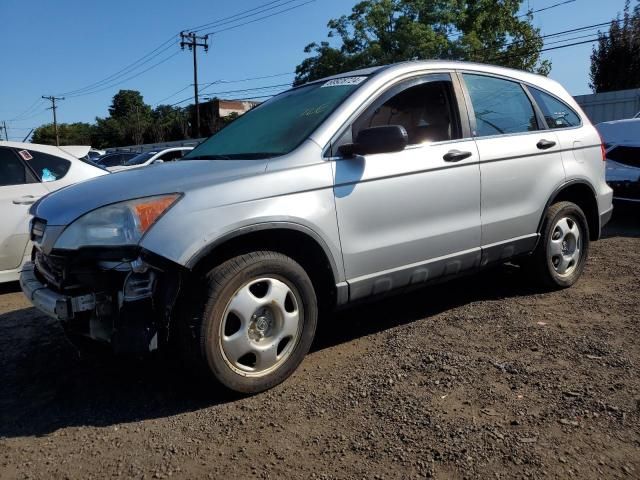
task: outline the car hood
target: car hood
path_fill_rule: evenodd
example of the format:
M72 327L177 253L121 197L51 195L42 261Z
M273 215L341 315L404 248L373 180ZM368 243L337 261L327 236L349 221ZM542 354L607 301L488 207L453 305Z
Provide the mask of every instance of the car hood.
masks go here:
M99 177L64 188L48 195L34 205L30 212L35 216L46 220L48 225L65 226L86 213L106 205L137 198L172 193L183 193L215 185L232 179L261 173L265 171L267 159L255 160L186 160L132 169Z

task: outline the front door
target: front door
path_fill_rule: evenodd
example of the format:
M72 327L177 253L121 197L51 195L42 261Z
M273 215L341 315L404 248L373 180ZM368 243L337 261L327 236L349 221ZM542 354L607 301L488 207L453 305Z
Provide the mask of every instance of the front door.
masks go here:
M451 76L447 73L427 75L393 86L359 116L338 143L351 141L361 129L380 125L401 125L408 131L409 145L403 152L334 159L335 198L345 270L352 300L463 271L480 263L480 178L477 147L471 138L463 138L460 107ZM465 152L466 158L448 156L451 151Z

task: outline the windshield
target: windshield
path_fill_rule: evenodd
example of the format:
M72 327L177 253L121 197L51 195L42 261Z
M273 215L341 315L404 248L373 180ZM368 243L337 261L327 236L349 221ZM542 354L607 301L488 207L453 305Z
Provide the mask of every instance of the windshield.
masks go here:
M130 159L123 164L126 166L139 165L144 163L149 160L152 156L156 155L159 152L146 152L135 156Z
M226 127L205 141L184 157L184 159L252 159L273 157L289 153L303 142L367 77L360 76L341 78L292 89L266 102L260 106L241 116Z

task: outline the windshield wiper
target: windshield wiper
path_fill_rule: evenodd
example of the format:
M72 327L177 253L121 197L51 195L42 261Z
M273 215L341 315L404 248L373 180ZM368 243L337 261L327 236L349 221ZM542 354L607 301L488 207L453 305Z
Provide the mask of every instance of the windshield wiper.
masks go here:
M198 155L200 156L188 157L183 157L182 161L183 160L231 160L231 157L226 155Z

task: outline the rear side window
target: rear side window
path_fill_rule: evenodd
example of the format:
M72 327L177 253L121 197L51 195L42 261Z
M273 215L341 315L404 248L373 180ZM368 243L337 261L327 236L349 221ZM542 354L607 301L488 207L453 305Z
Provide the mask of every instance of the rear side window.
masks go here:
M68 160L55 156L36 151L29 150L29 154L34 157L27 161L29 165L34 171L39 180L43 182L50 182L59 180L66 175L70 168L71 164Z
M25 167L19 158L10 150L6 148L0 148L0 186L18 185L27 183L27 176Z
M581 122L579 117L568 105L552 96L542 91L532 87L528 87L531 94L541 110L550 129L566 128L579 126Z
M535 112L529 98L519 83L498 78L480 75L462 74L468 89L476 120L476 136L487 136L519 133L539 130Z

